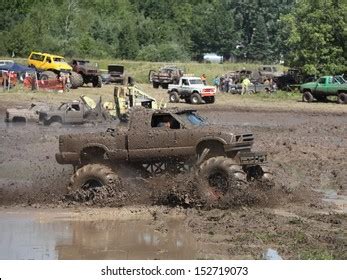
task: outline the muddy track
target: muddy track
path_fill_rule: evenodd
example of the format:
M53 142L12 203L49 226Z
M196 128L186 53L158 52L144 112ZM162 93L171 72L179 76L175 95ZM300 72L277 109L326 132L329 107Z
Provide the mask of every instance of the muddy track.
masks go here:
M60 134L87 132L91 130L103 131L107 128L101 125L92 128L67 126L59 129L34 125L19 126L0 124L0 206L13 208L19 205L28 209L39 208L46 213L50 208L84 211L90 206L97 211L102 207L118 207L113 209L105 208L106 212L110 213L116 209L121 213L128 211L152 217L148 227L164 234L172 230L166 222L167 215L183 217L183 227L192 234L199 245L194 258L204 259L237 258L260 258L263 251L269 247L277 249L281 256L288 259L307 258L317 259L322 258L347 259L343 244L346 242L346 213L346 203L343 201L340 208L322 201L322 195L315 191L325 192L331 191L346 198L347 166L347 134L346 113L308 113L300 111L257 110L243 109L231 110L221 107L211 111L203 109L200 113L212 123L228 125L232 131L252 131L255 136L254 150L268 151L270 167L276 175L274 180L275 188L265 191L257 186L251 186L246 193L238 198L232 197L230 205L224 209L204 209L195 194L195 186L189 175L174 176L167 174L154 178L140 178L132 173L121 175L128 192L126 196L121 198L113 193L112 189L104 190L96 194L82 194L78 199L69 197L66 188L73 171L71 167L58 165L53 155L58 151L58 138ZM85 199L85 195L92 195L92 199ZM127 218L133 217L127 214Z

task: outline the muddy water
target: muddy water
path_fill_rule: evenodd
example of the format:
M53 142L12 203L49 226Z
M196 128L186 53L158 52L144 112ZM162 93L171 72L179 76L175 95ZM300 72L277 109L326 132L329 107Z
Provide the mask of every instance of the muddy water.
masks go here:
M167 221L165 230L161 231L150 225L150 220L111 220L102 218L98 220L78 219L50 211L44 213L37 210L12 211L0 211L0 259L193 259L196 251L196 243L192 236L181 227L181 221L177 219Z

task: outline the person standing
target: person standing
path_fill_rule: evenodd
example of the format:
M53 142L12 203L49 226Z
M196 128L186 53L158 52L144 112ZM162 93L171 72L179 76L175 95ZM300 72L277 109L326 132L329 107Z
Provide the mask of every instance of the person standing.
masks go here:
M249 85L251 84L251 83L248 77L245 77L242 82L242 88L241 95L242 95L248 92Z
M207 79L205 74L202 74L201 79L204 85L207 85L206 79L207 81Z

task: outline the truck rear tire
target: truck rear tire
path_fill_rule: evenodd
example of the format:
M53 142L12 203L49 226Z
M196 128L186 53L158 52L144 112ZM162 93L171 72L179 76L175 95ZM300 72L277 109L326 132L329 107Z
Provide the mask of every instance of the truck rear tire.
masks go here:
M233 188L238 188L244 184L247 180L246 175L241 166L237 165L232 159L222 156L214 157L207 160L201 164L198 170L197 175L199 179L199 192L202 199L210 206L216 206L220 204L220 203L230 190L231 192Z
M168 89L169 84L167 83L162 83L161 85L163 89Z
M159 88L159 83L153 81L153 82L152 85L153 83L153 88Z
M118 176L112 171L112 169L107 166L100 164L88 164L78 169L72 177L71 176L69 187L68 185L68 190L71 191L85 190L91 188L99 188L105 186L114 186L120 183Z
M190 98L190 102L193 104L200 104L202 103L202 99L200 95L197 93L193 93Z
M338 103L341 104L347 104L347 93L340 93L338 96Z
M179 101L179 97L177 92L175 91L174 91L170 93L169 97L169 101L172 103L178 103Z
M82 86L84 83L84 81L82 75L78 73L74 72L72 72L70 76L70 81L72 90L73 89L77 89L77 88Z
M304 91L303 93L302 100L303 102L307 102L309 103L315 100L314 99L314 98L311 92L309 91Z

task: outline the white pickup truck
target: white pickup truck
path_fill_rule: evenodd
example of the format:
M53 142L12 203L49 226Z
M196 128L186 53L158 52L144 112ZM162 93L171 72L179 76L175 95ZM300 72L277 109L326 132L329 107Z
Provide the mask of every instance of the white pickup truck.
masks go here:
M170 84L168 88L169 98L169 102L176 103L180 101L180 99L184 99L188 103L196 104L207 103L214 103L215 99L216 88L212 86L206 86L199 77L188 77L184 76L180 78L180 79L178 84Z

